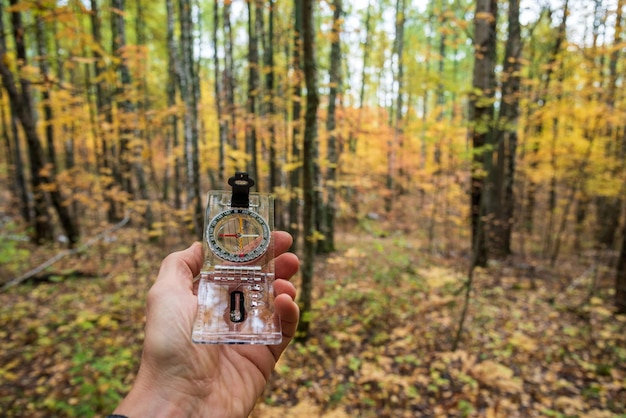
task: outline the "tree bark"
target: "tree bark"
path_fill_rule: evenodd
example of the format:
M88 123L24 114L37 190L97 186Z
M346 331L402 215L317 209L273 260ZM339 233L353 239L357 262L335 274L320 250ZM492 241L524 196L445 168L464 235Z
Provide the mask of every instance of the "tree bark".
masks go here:
M53 113L51 104L50 83L48 64L48 56L46 42L46 31L42 17L39 13L35 19L35 27L40 73L42 78L43 88L41 93L45 127L45 133L47 149L47 159L52 171L57 173L57 160L54 134Z
M515 202L514 190L515 158L517 146L517 132L519 115L520 69L520 56L522 48L521 37L521 29L519 19L519 0L509 0L508 15L508 33L503 64L502 91L496 136L495 156L497 160L493 167L493 174L494 194L493 198L495 210L489 245L489 249L496 258L504 258L511 253L511 241Z
M225 66L224 71L225 101L225 114L229 116L229 127L227 133L228 143L233 150L238 149L236 133L237 113L237 109L235 103L235 87L234 64L233 48L234 48L232 25L231 24L231 4L232 0L224 0L223 13L223 22L225 34L224 40L225 44Z
M621 249L618 260L615 278L615 303L618 313L626 314L626 222L622 228L621 234L622 238Z
M225 119L224 109L224 90L223 81L221 77L221 72L219 54L218 27L219 27L219 0L215 0L213 12L213 29L212 33L213 45L214 84L214 89L218 126L219 148L218 157L218 184L226 184L226 180L227 176L225 171L226 153L226 149L228 138L228 126Z
M125 23L124 19L125 9L124 0L111 0L111 42L112 53L118 58L117 71L120 83L115 92L115 101L117 102L119 131L118 130L119 142L119 163L120 167L118 181L122 185L122 189L131 197L134 193L131 177L131 151L129 145L133 132L130 126L129 116L134 109L132 104L128 98L128 94L125 90L130 84L130 74L123 55L126 44ZM121 212L116 215L121 216Z
M259 191L260 185L257 162L258 157L257 152L257 131L256 127L257 117L257 100L260 91L259 62L259 40L257 36L257 32L258 26L256 22L259 18L257 11L262 11L262 6L258 0L248 0L248 7L248 87L246 127L246 136L245 149L248 156L247 165L247 172L255 179L257 179L256 186Z
M185 105L184 128L185 160L187 179L187 205L192 209L193 229L198 239L202 238L203 213L200 195L199 149L198 110L197 96L199 88L195 71L194 62L192 28L193 23L192 16L192 6L190 0L181 0L179 11L180 15L182 60L181 65L181 82L180 89Z
M44 181L41 176L45 163L42 147L35 127L36 123L32 106L31 86L27 79L20 79L21 93L13 83L13 76L3 60L3 82L18 117L25 131L28 129L33 136L27 137L28 151L30 165L34 215L34 240L38 244L53 240L53 225L42 188ZM17 60L20 66L24 66L28 63L24 38L24 29L20 12L12 11L11 19ZM17 0L10 0L10 6L16 6ZM2 58L7 50L2 50Z
M19 202L19 210L22 217L28 224L32 224L31 208L26 177L18 131L17 122L17 113L13 103L9 97L9 111L6 120L3 113L2 119L4 126L3 135L7 144L7 155L10 166L9 173L9 178L14 180L14 189ZM0 50L7 51L5 32L4 19L4 2L0 0ZM9 130L12 136L9 139Z
M488 200L490 192L487 177L482 173L491 173L491 147L493 143L494 128L493 124L494 112L496 43L497 0L476 0L474 43L475 51L473 77L473 88L476 93L472 95L470 106L470 115L472 146L474 152L471 179L471 201L470 205L472 240L472 251L477 254L476 259L476 266L485 266L488 258L487 233L484 217L491 211L491 202L482 202L483 198ZM485 214L481 208L485 208Z
M396 0L396 12L395 35L394 50L393 55L395 56L396 66L394 81L397 89L395 100L395 109L391 112L394 116L393 128L393 134L388 138L387 161L388 162L386 183L387 189L385 197L385 208L387 212L391 211L395 198L399 191L396 185L396 176L402 175L402 169L397 166L398 151L401 146L404 128L403 125L403 90L404 66L403 62L405 13L405 4L404 0Z
M542 69L538 70L543 74L535 73L531 70L535 77L538 76L542 79L537 96L533 100L535 103L535 112L543 108L552 99L548 93L553 74L559 57L558 55L566 38L566 26L568 14L568 0L565 0L564 7L563 16L556 34L554 46L551 50L546 63L544 65L546 69L544 74ZM527 190L527 194L523 220L524 228L527 232L532 232L534 228L534 213L536 205L536 192L537 186L534 180L529 178ZM537 155L539 154L541 144L537 140L531 147L532 153L530 168L531 172L537 169L538 161ZM543 127L539 121L535 126L531 126L537 136L541 134ZM551 13L548 13L547 19L551 21ZM533 115L529 115L528 119L531 120Z
M33 192L35 196L35 214L40 216L35 218L35 242L41 244L46 241L52 240L52 223L47 209L45 196L42 188L46 185L56 184L54 174L50 171L45 169L45 160L44 153L32 114L27 104L30 103L30 96L24 93L20 94L16 87L12 73L6 65L6 50L2 49L0 53L0 73L2 81L11 101L16 109L17 115L22 125L28 146L31 171L31 179ZM49 192L50 199L60 221L62 227L67 237L69 245L73 246L79 239L79 232L71 216L58 187L53 187ZM26 104L22 99L27 99Z
M304 199L303 218L304 252L303 250L301 305L302 317L298 329L301 334L301 340L307 338L310 328L310 313L312 306L312 297L315 251L316 246L315 239L315 215L316 201L315 203L317 180L315 176L315 165L318 157L317 134L317 111L319 104L318 87L315 54L314 0L295 0L302 3L302 43L303 63L307 95L305 118L305 128L303 144L303 195Z
M595 233L596 246L600 248L611 249L616 247L616 233L619 229L620 219L620 214L623 203L622 196L600 196L596 197L597 225ZM604 99L609 109L614 110L616 105L616 93L620 90L617 86L618 75L619 47L623 41L623 16L624 0L619 0L616 9L613 48L609 56L607 85L604 89ZM622 162L622 170L625 163L622 153L626 150L626 144L622 144L620 125L608 121L605 129L606 135L611 143L607 146L605 156ZM619 167L608 172L610 176L615 177L619 176Z
M323 237L320 241L320 252L327 253L334 251L335 247L334 235L335 230L337 166L339 157L337 142L337 130L336 112L338 97L341 93L342 78L341 69L341 45L342 17L343 13L342 0L333 0L333 23L331 35L331 45L329 79L330 87L329 91L326 128L328 136L327 145L327 154L328 166L326 174L326 182L327 200L323 206L322 219L320 224Z
M175 32L175 25L174 6L172 0L166 0L166 38L168 55L167 72L168 75L166 93L169 112L165 137L165 146L166 164L163 179L163 201L168 201L170 192L170 177L173 173L174 201L174 207L179 210L182 206L180 180L180 161L177 153L173 152L178 146L179 141L178 122L178 115L176 109L176 86L180 83L179 76L180 72L177 49L174 32Z
M114 157L115 153L115 148L109 141L111 138L111 128L113 125L113 117L111 101L111 93L105 79L104 74L106 70L104 57L98 48L94 48L92 55L94 62L93 66L94 70L96 93L96 121L94 135L99 138L100 154L100 158L95 158L99 163L98 169L101 175L109 176L113 180L106 183L104 197L108 204L107 215L109 222L115 222L120 220L119 213L116 200L113 197L113 190L115 183L119 178L119 168ZM100 15L97 0L91 0L90 3L91 12L90 12L92 36L95 44L103 49L102 41Z
M300 230L299 212L301 196L299 192L301 188L300 177L303 170L295 164L302 161L301 135L302 129L301 123L302 111L301 105L302 99L302 66L301 59L303 44L303 0L294 0L294 17L295 23L293 37L292 66L293 70L292 99L292 127L291 162L294 166L290 174L290 187L291 193L289 205L289 226L288 230L293 238L293 248L297 248Z

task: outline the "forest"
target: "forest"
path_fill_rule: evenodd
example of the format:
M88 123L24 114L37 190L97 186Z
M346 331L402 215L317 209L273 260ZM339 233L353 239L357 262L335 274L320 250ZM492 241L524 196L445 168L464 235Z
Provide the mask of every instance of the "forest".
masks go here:
M274 194L276 229L290 231L301 266L295 280L302 314L297 337L281 358L253 417L392 417L626 417L626 37L624 0L132 0L0 0L0 410L3 417L98 416L109 414L131 386L142 352L145 298L164 256L202 238L207 191L227 188L227 178L242 170L256 180L255 191Z

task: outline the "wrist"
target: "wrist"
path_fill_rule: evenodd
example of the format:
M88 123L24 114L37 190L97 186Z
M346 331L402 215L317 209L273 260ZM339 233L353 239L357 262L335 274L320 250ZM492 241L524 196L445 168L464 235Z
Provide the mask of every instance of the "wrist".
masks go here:
M186 417L201 416L202 412L202 402L198 397L185 393L180 386L177 387L166 377L154 375L145 370L146 368L142 365L130 391L120 403L113 413L123 415L129 418L150 417L158 418L161 417Z
M182 396L178 393L174 392L167 393L161 388L154 387L150 388L137 381L127 395L119 404L113 413L125 416L129 418L150 417L158 418L161 417L190 417L195 415L194 411L195 407L192 407L193 399Z

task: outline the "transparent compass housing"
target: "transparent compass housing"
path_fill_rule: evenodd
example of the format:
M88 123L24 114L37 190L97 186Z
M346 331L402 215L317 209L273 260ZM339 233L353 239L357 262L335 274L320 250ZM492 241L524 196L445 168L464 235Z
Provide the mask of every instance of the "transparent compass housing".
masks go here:
M211 191L208 195L205 217L203 246L205 258L197 288L198 308L192 331L192 342L202 344L279 344L282 340L280 320L274 309L274 245L271 235L273 229L274 207L272 195L267 194L249 193L249 208L230 208L232 193L225 191Z

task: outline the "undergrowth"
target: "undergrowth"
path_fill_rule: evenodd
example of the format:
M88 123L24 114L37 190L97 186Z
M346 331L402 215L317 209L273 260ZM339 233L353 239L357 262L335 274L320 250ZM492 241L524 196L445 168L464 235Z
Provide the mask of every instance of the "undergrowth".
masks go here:
M444 257L426 250L407 234L380 235L365 232L338 235L336 253L318 261L316 268L312 330L308 343L291 345L280 360L253 417L348 416L375 417L428 416L486 416L621 417L626 407L626 317L613 315L611 284L603 274L583 276L579 265L562 266L560 270L536 272L512 261L477 271L465 328L459 350L450 351L457 328L468 259L461 255ZM144 301L163 255L171 250L139 243L132 229L119 235L114 244L103 244L56 268L69 272L77 266L95 273L91 279L62 275L46 283L26 282L0 295L0 337L4 343L0 356L0 409L5 417L92 416L108 414L129 389L137 369L143 337ZM23 259L18 264L2 266L14 272L25 269ZM19 244L15 248L3 247L3 253L23 254Z

